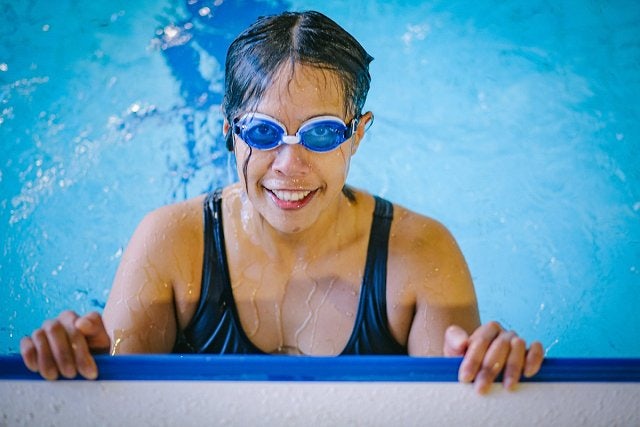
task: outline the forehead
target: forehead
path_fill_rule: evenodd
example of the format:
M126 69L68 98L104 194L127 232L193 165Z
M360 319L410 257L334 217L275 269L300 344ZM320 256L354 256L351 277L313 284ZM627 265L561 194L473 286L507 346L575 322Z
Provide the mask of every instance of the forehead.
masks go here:
M292 120L303 120L310 117L327 114L345 116L345 105L341 80L335 72L313 66L298 64L287 64L278 71L271 86L267 89L257 107L258 111L274 116Z

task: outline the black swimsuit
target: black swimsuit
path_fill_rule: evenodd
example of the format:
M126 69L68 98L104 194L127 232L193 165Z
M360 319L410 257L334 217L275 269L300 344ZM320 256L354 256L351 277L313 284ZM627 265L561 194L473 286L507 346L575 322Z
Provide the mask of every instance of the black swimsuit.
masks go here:
M194 317L184 331L179 333L173 352L178 353L239 354L266 354L251 342L242 328L233 297L225 249L221 205L221 189L206 196L204 206L204 247L203 270L200 301ZM386 280L389 231L393 216L393 204L375 196L375 205L365 268L356 320L351 336L341 355L386 354L407 354L407 349L394 339L389 329L386 308Z

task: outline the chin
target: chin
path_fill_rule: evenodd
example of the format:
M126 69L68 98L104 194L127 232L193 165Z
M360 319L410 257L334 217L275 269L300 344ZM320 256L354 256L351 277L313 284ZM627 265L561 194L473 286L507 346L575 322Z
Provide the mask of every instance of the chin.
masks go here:
M299 215L300 213L296 212L295 214L287 213L282 213L274 216L268 215L264 216L267 222L276 230L284 234L289 234L293 235L304 231L311 227L313 220L312 222L308 215ZM294 216L299 217L303 216L303 218L292 218L289 216Z

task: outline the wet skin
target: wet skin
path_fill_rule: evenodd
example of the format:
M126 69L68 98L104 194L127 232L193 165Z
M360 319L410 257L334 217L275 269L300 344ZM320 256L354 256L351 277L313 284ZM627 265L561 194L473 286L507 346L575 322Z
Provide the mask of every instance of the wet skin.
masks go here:
M250 150L246 143L235 136L234 146L240 182L223 190L223 222L232 287L242 326L253 343L265 352L323 355L340 354L353 329L362 279L374 203L372 196L356 189L354 202L342 194L352 156L356 153L371 115L365 113L353 137L329 153L314 153L299 145L284 145L268 151ZM135 353L168 353L172 349L178 328L184 328L193 316L199 299L203 251L202 196L158 209L146 216L135 232L122 258L103 317L93 314L80 317L68 312L49 322L20 343L26 366L50 379L80 375L95 379L96 370L88 352L108 349L112 354ZM476 299L469 271L457 244L446 228L436 221L395 205L389 248L387 280L387 312L391 334L415 356L464 356L459 375L461 382L473 382L478 392L485 393L499 373L504 372L504 386L514 388L523 374L529 376L537 373L544 355L540 343L529 346L513 332L505 330L495 322L480 325ZM284 71L254 110L274 117L285 125L289 134L294 134L302 122L321 115L335 115L348 123L353 118L345 109L340 85L334 73L300 65ZM245 176L242 169L249 157Z

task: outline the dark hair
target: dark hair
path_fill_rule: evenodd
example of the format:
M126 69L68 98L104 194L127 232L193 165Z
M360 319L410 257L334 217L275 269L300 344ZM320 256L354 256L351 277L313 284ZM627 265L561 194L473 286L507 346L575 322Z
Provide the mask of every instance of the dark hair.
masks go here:
M327 16L315 11L285 12L281 14L261 17L234 40L228 50L225 67L225 93L222 107L226 119L233 125L233 119L249 105L256 105L275 79L286 63L309 65L335 72L342 84L346 113L359 118L370 86L369 64L373 59L355 38ZM233 150L233 131L227 134L227 149Z

